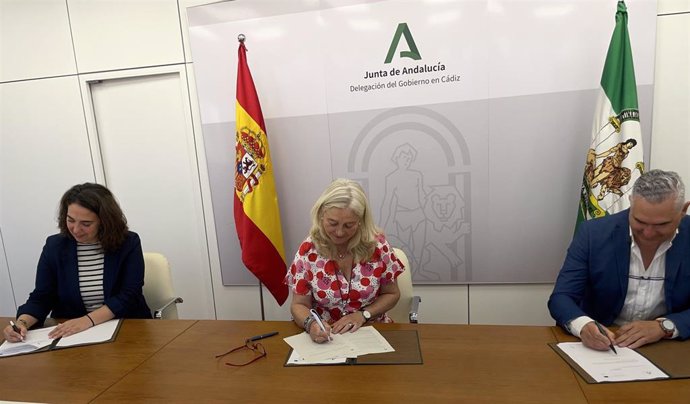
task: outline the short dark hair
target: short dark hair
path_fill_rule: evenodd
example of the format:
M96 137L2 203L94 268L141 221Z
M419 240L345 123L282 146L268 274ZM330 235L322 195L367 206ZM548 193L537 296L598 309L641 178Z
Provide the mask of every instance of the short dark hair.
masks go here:
M99 240L105 252L111 252L117 250L126 239L128 231L127 220L115 198L111 191L102 185L93 183L85 183L76 185L69 189L62 197L60 203L58 217L58 225L60 229L60 233L68 237L73 238L67 227L67 214L68 206L75 203L91 211L97 215L100 221L98 236Z

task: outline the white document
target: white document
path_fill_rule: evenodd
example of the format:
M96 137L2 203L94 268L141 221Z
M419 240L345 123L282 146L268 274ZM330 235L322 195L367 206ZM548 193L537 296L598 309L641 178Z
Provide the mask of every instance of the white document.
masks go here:
M24 341L14 342L4 341L2 345L0 345L0 356L10 356L35 351L48 346L54 341L48 337L49 332L56 327L48 327L45 328L28 331Z
M318 365L337 364L341 364L346 363L348 358L338 358L319 360L314 361L306 359L300 355L297 351L293 349L288 359L287 363L297 365Z
M354 348L346 342L345 338L338 334L332 334L332 340L321 344L316 343L312 341L310 336L305 332L283 339L294 349L292 350L299 352L299 356L310 362L319 362L326 361L337 358L342 358L357 357Z
M77 345L93 344L107 341L111 339L115 333L121 319L113 319L94 326L76 334L71 335L67 337L63 337L57 342L57 347L67 347Z
M669 377L646 358L637 352L629 348L616 347L617 354L610 350L604 351L599 351L586 347L580 342L565 342L556 345L565 353L597 382L611 382L641 380L660 379Z
M385 338L372 326L367 326L359 329L353 333L341 334L346 337L348 342L353 345L358 356L375 353L382 353L395 351Z
M393 348L377 330L371 326L358 329L355 333L336 334L332 334L333 340L320 344L313 342L308 334L305 332L283 339L293 348L293 356L289 359L300 358L300 364L326 363L335 363L331 361L337 359L343 362L348 358L355 358L359 356L374 353L394 352Z
M56 326L52 326L28 331L24 341L16 342L12 342L4 341L0 348L0 356L9 356L36 351L51 345L55 341L47 336ZM93 344L107 341L111 339L116 331L120 321L119 319L114 319L95 326L76 334L62 338L57 342L56 347L67 347L71 346Z

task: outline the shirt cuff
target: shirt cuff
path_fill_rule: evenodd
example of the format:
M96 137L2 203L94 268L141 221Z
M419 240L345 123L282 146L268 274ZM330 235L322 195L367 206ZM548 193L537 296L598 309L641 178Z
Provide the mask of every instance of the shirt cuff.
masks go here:
M572 320L566 324L566 327L571 334L579 338L582 328L588 323L594 321L593 319L587 316L581 316Z

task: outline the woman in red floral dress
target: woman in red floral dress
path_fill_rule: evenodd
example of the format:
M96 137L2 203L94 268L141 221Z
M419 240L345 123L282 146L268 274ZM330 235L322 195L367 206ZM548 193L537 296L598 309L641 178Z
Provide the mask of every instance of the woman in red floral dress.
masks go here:
M299 247L285 280L292 290L291 312L295 322L306 330L314 341L319 343L327 341L330 333L353 332L369 322L393 322L385 313L397 304L400 293L395 280L405 269L386 240L384 234L374 223L366 196L362 188L357 182L346 179L337 179L330 184L318 199L312 209L312 225L309 236ZM309 313L312 308L316 310L326 328L325 333Z

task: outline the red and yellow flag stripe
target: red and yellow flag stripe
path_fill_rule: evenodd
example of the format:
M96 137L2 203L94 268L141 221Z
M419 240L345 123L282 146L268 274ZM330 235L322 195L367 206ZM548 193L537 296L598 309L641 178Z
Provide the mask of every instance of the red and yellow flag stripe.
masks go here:
M288 288L283 282L286 271L284 246L278 201L269 146L264 121L255 87L247 64L245 45L241 43L238 50L239 61L238 66L236 112L236 160L234 210L236 228L241 246L243 263L267 288L282 306L288 295Z

